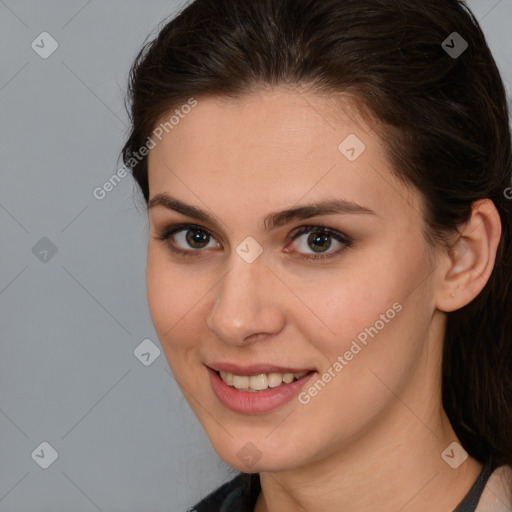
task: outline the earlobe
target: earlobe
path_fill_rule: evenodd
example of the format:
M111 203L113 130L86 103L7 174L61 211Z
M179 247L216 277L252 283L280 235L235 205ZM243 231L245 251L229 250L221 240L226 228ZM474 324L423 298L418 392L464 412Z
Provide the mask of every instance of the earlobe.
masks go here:
M448 268L445 272L438 294L436 307L442 311L449 312L462 308L473 300L484 288L493 270L497 249L501 235L501 220L494 204L490 199L484 199L473 203L471 216L465 225L461 227L453 245L445 253Z

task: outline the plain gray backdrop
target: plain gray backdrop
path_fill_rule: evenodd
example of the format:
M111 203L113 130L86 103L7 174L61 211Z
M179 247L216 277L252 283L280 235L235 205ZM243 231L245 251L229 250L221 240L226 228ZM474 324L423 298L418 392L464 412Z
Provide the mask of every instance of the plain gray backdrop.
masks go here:
M160 512L182 512L234 474L216 455L173 378L151 322L146 301L145 274L148 222L130 174L100 200L92 193L122 166L118 156L129 128L123 103L129 67L144 40L163 19L177 12L183 2L157 0L0 0L0 318L1 332L0 383L0 512ZM480 21L510 94L512 79L512 0L473 0L468 3Z

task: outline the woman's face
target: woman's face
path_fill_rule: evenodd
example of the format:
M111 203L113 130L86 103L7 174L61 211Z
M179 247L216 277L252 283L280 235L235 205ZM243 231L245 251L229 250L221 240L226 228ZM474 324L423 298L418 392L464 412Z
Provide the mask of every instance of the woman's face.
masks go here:
M443 320L435 306L438 271L431 260L423 234L421 195L399 183L392 175L380 138L361 120L357 120L348 103L335 103L319 96L279 88L269 92L254 93L239 100L202 99L167 132L149 153L149 184L151 205L147 271L147 293L152 320L173 375L219 456L233 467L245 472L282 471L333 457L395 421L411 422L411 409L418 417L432 409L432 393L437 393ZM176 202L161 200L164 194L211 217L175 211ZM335 201L350 203L321 211L309 206ZM291 384L282 374L313 371ZM165 241L158 239L178 224L194 224L180 228ZM269 388L265 391L238 391L235 387ZM222 380L212 368L230 370Z

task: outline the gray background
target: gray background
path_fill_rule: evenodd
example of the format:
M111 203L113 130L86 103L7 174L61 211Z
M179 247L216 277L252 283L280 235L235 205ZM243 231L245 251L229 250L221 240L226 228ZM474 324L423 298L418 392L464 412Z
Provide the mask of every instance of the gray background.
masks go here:
M174 1L110 0L0 0L0 236L0 321L1 329L0 386L0 512L184 511L216 486L232 477L232 472L216 455L172 377L163 353L155 357L160 345L150 319L146 300L145 271L148 228L141 200L130 174L100 201L92 195L122 165L117 159L129 125L123 102L129 66L147 35L182 4ZM511 0L473 0L468 3L480 21L510 92L512 80ZM59 43L56 51L44 60L30 45L45 30ZM147 338L156 346L149 355L137 359L134 351ZM39 466L51 460L51 450L40 443L47 442L59 455L46 470Z

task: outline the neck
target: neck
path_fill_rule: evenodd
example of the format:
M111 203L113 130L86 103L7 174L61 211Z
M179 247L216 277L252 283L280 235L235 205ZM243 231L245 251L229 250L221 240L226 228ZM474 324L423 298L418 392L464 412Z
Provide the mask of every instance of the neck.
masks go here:
M302 467L276 473L260 473L262 491L257 500L255 512L279 512L283 510L317 512L372 512L376 510L408 512L452 512L472 486L482 468L482 464L470 456L455 470L440 456L451 443L458 440L443 409L428 412L428 403L422 409L414 408L415 414L397 399L396 410L380 420L380 425L374 425L371 431L380 433L362 432L357 440L352 440L334 454L320 459Z

